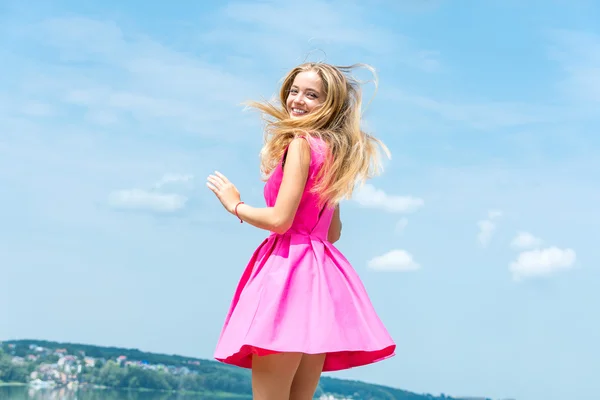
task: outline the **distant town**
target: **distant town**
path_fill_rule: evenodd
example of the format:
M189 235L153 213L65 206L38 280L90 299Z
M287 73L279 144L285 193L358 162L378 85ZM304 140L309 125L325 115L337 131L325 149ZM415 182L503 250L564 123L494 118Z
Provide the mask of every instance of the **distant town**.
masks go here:
M130 360L124 355L117 356L113 361L102 357L98 358L87 356L84 351L79 351L75 354L70 354L66 348L53 349L34 344L29 344L28 349L31 353L24 356L13 355L10 360L14 366L24 368L36 366L29 374L27 383L31 386L44 387L51 387L62 386L70 388L75 388L80 385L90 384L82 379L86 370L99 369L111 363L118 367L133 367L153 371L161 371L174 375L185 375L195 373L187 367L158 364L151 364L145 361ZM16 344L9 343L3 346L8 356L15 352ZM188 364L198 366L200 361L189 360ZM38 362L42 359L46 362Z
M217 376L212 370L219 365L212 361L206 361L207 366L203 366L203 361L184 357L156 355L144 353L149 359L131 359L129 354L112 353L104 356L95 356L87 354L85 348L93 349L92 353L98 353L98 347L81 345L55 348L36 343L0 343L0 383L21 384L40 389L61 388L76 390L80 388L106 388L151 389L167 391L213 392L252 393L245 373L231 376L232 368L222 368ZM329 393L321 393L319 400L351 400L352 397L337 396ZM174 360L173 364L152 361L152 359L161 357Z
M27 390L71 391L105 389L157 391L177 395L184 394L204 399L252 399L251 370L231 366L216 361L183 356L153 353L132 349L38 340L8 340L0 343L0 397L2 397L2 386L28 386ZM358 381L321 376L316 395L319 400L492 400L485 397L453 397L443 394L420 394L400 389Z

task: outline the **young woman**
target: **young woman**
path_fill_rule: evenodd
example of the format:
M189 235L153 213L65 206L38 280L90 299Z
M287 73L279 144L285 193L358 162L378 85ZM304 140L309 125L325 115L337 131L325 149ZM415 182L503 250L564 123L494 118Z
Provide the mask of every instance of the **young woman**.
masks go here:
M285 78L280 91L280 105L254 102L249 104L268 116L264 146L261 152L261 168L266 178L264 193L267 207L256 208L242 202L238 189L219 171L208 177L207 184L228 211L244 222L271 232L252 256L235 292L215 353L215 359L226 363L252 369L253 397L258 400L312 400L322 371L335 371L376 362L394 355L395 344L377 315L357 274L348 261L333 244L340 238L342 225L340 218L339 200L350 197L357 182L364 181L379 171L379 149L389 154L381 142L361 130L361 93L359 83L347 74L354 67L337 67L323 63L307 63L294 68Z

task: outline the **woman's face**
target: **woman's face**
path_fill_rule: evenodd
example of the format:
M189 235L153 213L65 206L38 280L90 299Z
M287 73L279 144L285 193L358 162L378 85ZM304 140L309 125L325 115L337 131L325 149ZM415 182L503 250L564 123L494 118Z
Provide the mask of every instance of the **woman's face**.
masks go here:
M322 80L316 71L305 71L297 74L289 91L286 102L286 106L291 118L301 118L309 114L321 106L325 99L325 94L323 90Z

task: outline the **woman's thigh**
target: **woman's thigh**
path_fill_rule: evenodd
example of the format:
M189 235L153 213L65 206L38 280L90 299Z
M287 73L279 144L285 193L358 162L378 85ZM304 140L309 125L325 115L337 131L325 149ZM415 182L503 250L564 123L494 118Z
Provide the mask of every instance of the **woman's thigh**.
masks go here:
M302 353L278 353L270 355L260 356L254 355L252 361L252 387L254 400L289 400L292 382L302 359Z

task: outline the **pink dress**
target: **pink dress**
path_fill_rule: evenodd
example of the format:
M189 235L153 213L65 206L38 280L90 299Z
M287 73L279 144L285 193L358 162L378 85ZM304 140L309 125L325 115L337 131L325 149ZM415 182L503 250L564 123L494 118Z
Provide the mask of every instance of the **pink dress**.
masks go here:
M326 353L323 371L336 371L376 362L394 356L395 344L377 315L359 277L346 258L327 239L328 230L333 217L334 208L319 208L316 194L309 193L324 159L325 142L310 137L311 157L308 180L292 226L285 234L271 233L254 252L238 284L213 357L219 361L251 369L253 354L263 355L281 352L299 352L311 354ZM267 206L274 206L283 175L281 162L264 186L264 195Z

